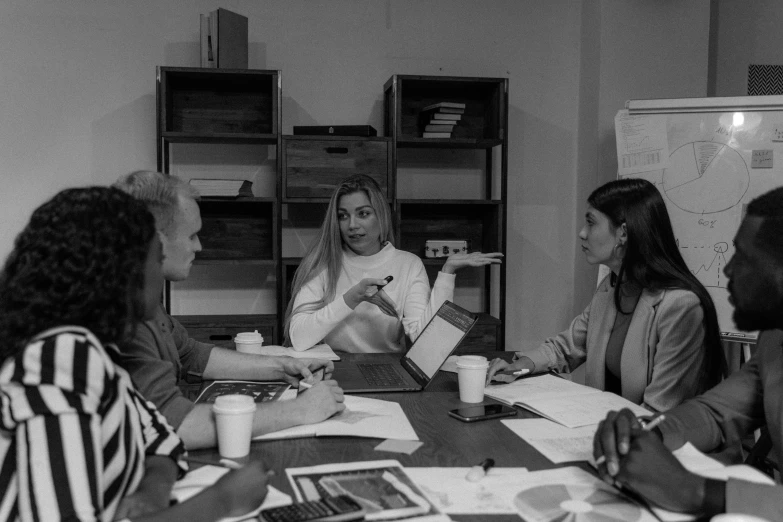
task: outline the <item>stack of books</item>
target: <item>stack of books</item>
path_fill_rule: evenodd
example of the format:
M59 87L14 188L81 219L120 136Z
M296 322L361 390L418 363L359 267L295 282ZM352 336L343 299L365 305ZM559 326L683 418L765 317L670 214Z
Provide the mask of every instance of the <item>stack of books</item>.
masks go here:
M234 198L242 196L245 197L252 197L252 183L248 180L224 179L191 179L189 182L199 193L203 197L213 197Z
M421 117L422 138L451 138L455 126L459 124L465 111L466 103L444 101L425 106L420 113Z

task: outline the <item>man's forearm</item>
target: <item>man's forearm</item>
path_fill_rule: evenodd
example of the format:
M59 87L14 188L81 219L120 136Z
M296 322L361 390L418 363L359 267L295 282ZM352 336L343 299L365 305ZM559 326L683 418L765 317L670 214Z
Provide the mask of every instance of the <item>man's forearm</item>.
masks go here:
M305 416L298 401L275 401L257 404L253 425L253 437L303 424ZM216 423L210 404L196 404L184 419L177 432L188 450L192 450L217 446Z
M243 353L217 347L212 350L203 374L203 379L236 379L259 380L278 380L283 378L283 364L280 357L264 356Z

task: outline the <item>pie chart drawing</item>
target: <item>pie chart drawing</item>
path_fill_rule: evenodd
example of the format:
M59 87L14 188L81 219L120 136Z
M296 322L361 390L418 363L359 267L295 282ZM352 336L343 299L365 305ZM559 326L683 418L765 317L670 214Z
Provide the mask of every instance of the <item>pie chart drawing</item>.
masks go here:
M662 190L673 204L684 211L696 214L710 214L725 211L740 203L748 189L750 180L748 166L738 151L723 143L700 141L684 144L671 153L669 167L664 170Z
M517 494L514 500L515 506L525 520L555 522L631 522L640 520L642 515L641 510L615 493L589 486L563 484L561 485L543 485L524 490Z

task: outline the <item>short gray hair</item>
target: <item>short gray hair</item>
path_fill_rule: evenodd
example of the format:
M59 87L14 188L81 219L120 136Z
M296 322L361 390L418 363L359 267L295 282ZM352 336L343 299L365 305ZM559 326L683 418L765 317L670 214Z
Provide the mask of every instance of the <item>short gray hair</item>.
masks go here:
M123 176L112 185L146 204L149 210L155 218L157 229L165 233L171 225L179 203L179 197L199 199L199 192L189 184L177 176L169 175L154 171L138 170Z

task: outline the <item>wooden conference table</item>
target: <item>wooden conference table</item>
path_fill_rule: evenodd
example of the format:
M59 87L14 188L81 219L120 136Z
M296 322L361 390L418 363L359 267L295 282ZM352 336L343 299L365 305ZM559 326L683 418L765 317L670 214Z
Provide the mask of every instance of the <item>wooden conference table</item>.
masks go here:
M486 458L494 458L497 467L525 467L533 471L576 464L556 465L495 419L466 424L447 415L448 410L467 405L459 400L457 377L454 373L440 372L427 390L422 392L360 394L363 396L396 402L400 404L420 439L424 444L411 455L374 451L381 439L354 437L320 437L252 442L250 459L262 459L268 467L276 470L277 474L269 480L270 485L294 497L284 471L288 467L298 467L343 462L396 459L405 467L468 467L478 464ZM452 519L462 521L520 521L518 515L451 515ZM213 460L220 459L216 449L191 451L191 456ZM358 360L366 356L359 354L340 355L344 359L334 363L338 369L345 361ZM490 361L494 356L510 358L513 352L482 352ZM517 418L536 418L534 414L518 407ZM497 403L493 399L485 398L484 404ZM589 471L589 466L583 462L580 466Z

